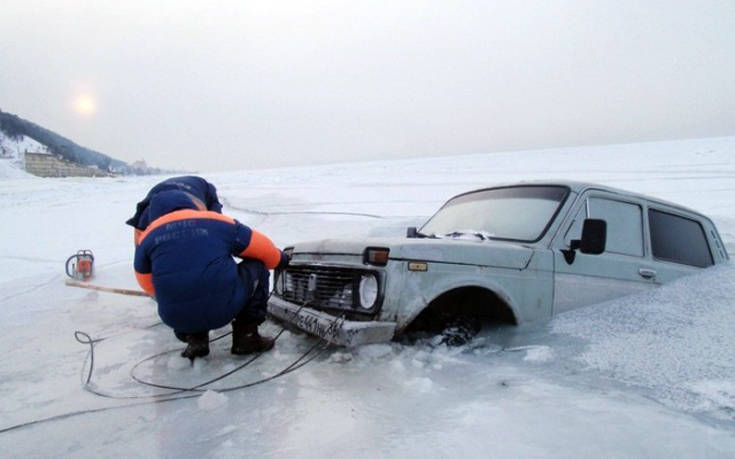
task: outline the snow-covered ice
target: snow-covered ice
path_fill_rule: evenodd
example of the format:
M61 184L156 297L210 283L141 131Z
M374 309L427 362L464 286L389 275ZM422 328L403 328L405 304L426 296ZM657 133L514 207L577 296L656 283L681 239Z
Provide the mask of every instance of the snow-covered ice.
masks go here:
M236 368L247 360L229 355L229 337L215 342L210 355L191 364L177 355L182 346L158 320L154 303L148 299L64 287L63 262L78 249L94 249L98 283L136 289L131 265L132 233L123 223L132 214L135 204L160 177L38 179L19 173L10 160L0 160L0 235L0 300L4 314L0 326L0 430L27 423L31 424L0 433L0 454L4 457L97 456L274 457L376 456L381 457L734 457L735 449L735 266L723 265L647 293L564 313L548 323L485 330L469 345L449 349L429 339L414 344L386 343L354 349L329 348L296 372L244 390L228 389L277 374L319 342L315 338L285 331L272 351L230 376L185 399L170 401L166 390L137 384L130 376L158 384L190 388ZM403 235L407 226L418 225L452 195L475 188L521 180L562 178L597 182L656 196L700 210L715 219L730 253L735 253L735 137L692 140L234 172L205 175L217 185L228 214L270 235L281 248L298 240L371 235ZM89 370L89 347L74 340L74 330L83 330L96 339L91 387L104 397L83 389ZM265 333L273 335L281 329L268 321Z
M724 419L735 420L735 394L732 389L735 378L735 351L732 327L735 322L735 267L727 265L710 269L705 272L677 280L660 289L560 315L552 324L553 331L585 339L587 347L574 358L588 367L596 369L616 380L648 388L657 399L676 408L697 412L708 412Z

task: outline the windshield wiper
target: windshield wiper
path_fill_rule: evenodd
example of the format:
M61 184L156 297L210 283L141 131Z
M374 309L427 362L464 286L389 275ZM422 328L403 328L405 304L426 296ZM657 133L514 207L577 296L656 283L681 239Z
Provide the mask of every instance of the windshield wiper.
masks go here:
M443 236L448 237L460 237L466 235L470 235L478 237L483 241L489 239L486 235L480 232L467 232L453 231L455 232L448 233Z

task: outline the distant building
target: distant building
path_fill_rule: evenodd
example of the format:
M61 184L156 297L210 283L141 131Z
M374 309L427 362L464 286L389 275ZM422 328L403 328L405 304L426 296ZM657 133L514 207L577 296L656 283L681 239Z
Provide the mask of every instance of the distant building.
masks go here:
M146 163L144 159L139 159L141 160L137 160L130 165L132 169L137 170L144 171L148 169L147 163Z
M75 176L94 177L104 177L113 175L96 167L89 167L69 161L48 152L30 152L26 151L24 155L24 169L31 174L42 177L71 177Z

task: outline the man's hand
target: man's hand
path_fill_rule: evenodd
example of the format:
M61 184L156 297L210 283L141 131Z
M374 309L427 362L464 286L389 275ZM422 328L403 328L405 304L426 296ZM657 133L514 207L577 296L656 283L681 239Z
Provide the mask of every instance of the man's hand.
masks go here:
M281 254L281 259L279 263L276 268L276 270L282 271L286 269L289 264L290 260L290 259L286 254L286 253L282 251Z

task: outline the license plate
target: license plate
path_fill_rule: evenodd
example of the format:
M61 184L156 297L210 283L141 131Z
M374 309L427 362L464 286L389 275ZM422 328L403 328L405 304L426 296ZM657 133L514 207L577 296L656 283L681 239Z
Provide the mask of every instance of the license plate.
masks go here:
M297 318L295 323L297 327L309 333L320 337L330 341L334 341L337 335L338 327L338 320L336 319L328 324L323 324L315 317L308 315L302 315Z

